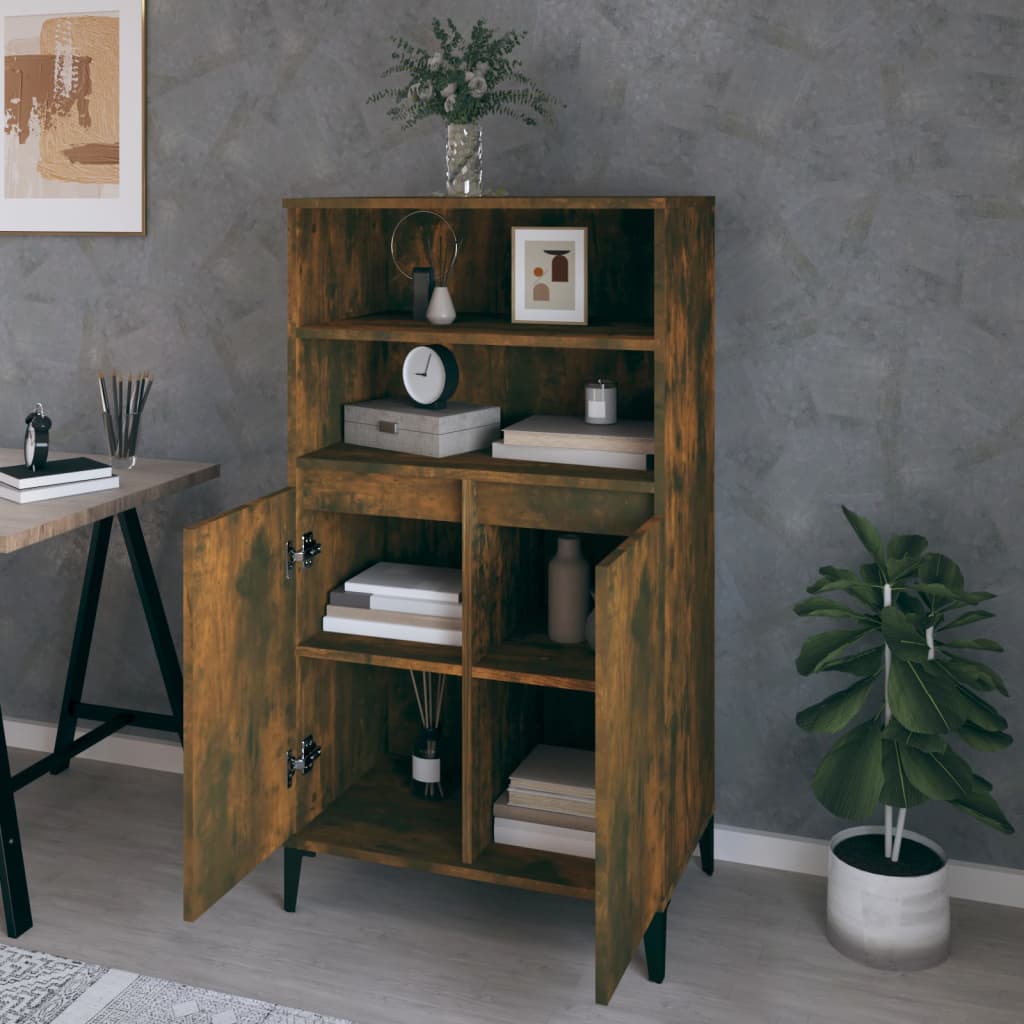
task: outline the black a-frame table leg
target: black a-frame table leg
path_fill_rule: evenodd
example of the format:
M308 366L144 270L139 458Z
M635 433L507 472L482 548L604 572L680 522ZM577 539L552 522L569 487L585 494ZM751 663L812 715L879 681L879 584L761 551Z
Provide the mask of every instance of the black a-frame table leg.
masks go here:
M58 757L69 748L74 739L78 718L78 706L81 702L112 526L112 518L107 518L94 524L84 577L74 635L57 729L54 752ZM50 770L52 774L59 774L67 769L70 763L70 757L58 760Z
M0 709L0 897L3 903L6 928L9 937L16 938L32 927L32 918L14 796L14 790L3 723L2 709Z

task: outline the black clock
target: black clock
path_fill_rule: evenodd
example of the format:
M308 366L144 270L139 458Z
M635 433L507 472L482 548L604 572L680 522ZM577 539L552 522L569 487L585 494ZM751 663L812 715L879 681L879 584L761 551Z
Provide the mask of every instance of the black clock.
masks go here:
M24 450L25 464L35 472L45 466L49 451L49 434L52 424L51 419L45 415L42 404L37 403L34 410L26 416L26 428L24 440Z

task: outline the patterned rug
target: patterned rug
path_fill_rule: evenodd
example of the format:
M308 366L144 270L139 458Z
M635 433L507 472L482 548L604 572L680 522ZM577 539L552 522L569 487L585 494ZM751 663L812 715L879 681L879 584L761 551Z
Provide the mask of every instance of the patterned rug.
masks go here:
M49 955L0 945L0 1024L352 1024L337 1019L125 972L58 958Z

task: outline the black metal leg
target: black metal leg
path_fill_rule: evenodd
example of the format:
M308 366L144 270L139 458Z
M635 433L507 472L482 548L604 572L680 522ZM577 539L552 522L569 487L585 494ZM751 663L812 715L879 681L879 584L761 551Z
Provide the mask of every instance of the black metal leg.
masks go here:
M59 759L50 770L55 775L65 771L71 759L59 757L73 742L78 719L77 705L81 702L113 520L108 518L94 523L89 553L84 577L64 693L57 727L54 754Z
M702 870L709 876L713 875L714 871L714 816L712 816L706 828L699 841L699 846Z
M118 515L143 608L159 664L179 739L182 739L182 717L183 691L182 672L171 634L136 510L131 509Z
M300 881L302 862L305 857L314 857L316 853L284 847L284 910L293 914L296 910L299 885Z
M657 912L654 917L644 936L644 946L648 969L649 981L660 984L664 981L666 966L667 912L667 906L665 911Z
M16 938L32 927L32 918L18 823L7 747L3 724L2 708L0 711L0 847L0 895L3 903L7 933L12 938Z

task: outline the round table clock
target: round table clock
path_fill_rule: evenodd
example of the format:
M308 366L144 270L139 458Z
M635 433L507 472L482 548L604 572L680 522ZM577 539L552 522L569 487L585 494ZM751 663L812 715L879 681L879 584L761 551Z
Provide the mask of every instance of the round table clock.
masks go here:
M455 392L459 379L458 365L453 354L442 345L416 346L410 351L404 362L402 372L403 384L412 401L419 407L440 409L445 407L448 400Z
M26 428L24 440L24 449L25 465L35 471L45 467L49 450L49 432L52 425L51 419L45 415L42 404L37 403L34 410L26 416Z

